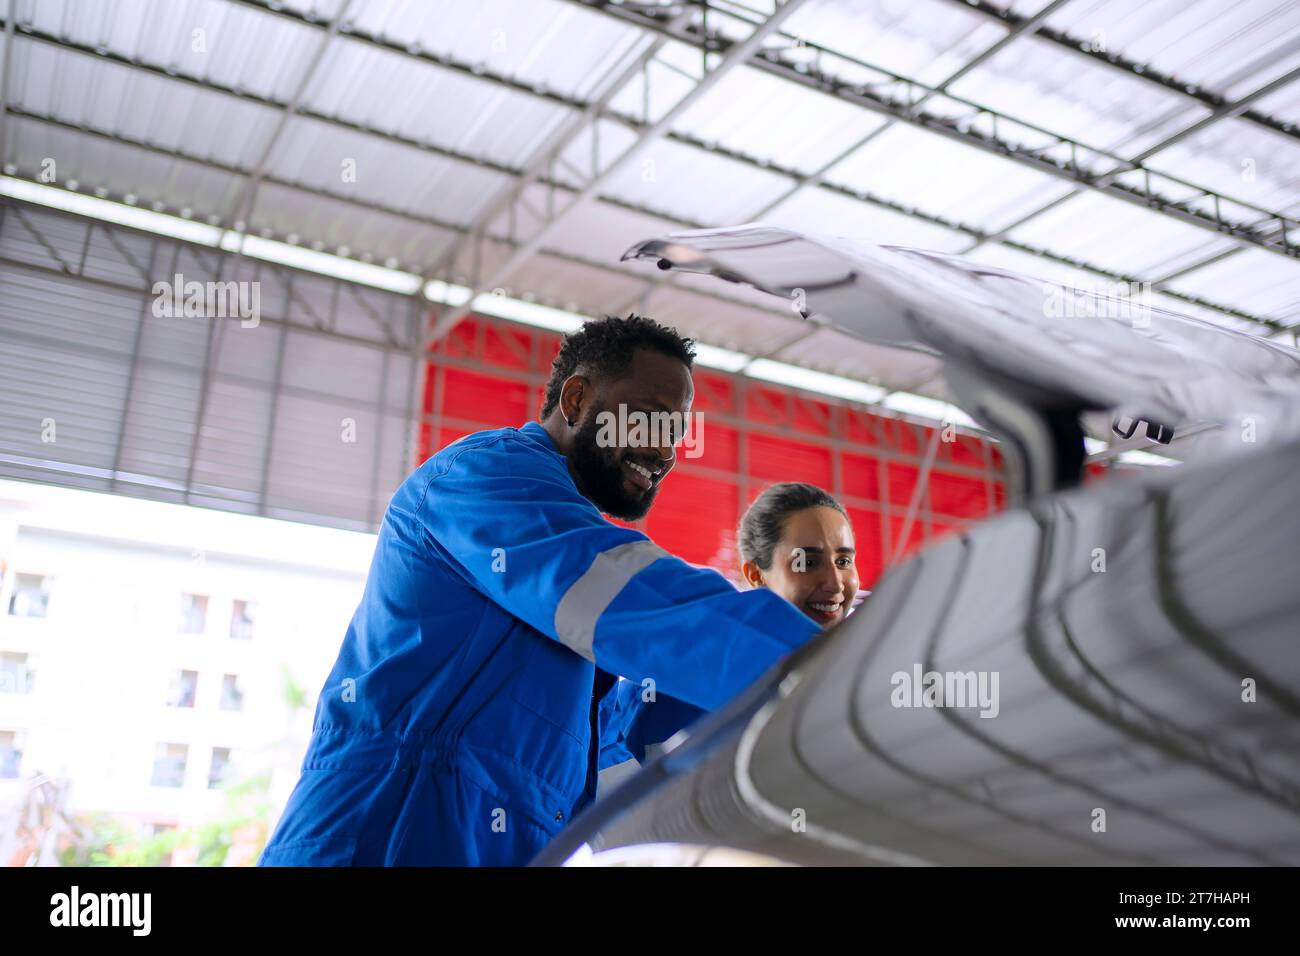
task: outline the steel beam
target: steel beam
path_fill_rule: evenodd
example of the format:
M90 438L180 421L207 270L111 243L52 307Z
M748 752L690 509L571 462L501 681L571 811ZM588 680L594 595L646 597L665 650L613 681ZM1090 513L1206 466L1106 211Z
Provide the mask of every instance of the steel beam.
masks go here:
M230 216L224 218L221 248L225 245L226 236L234 232L245 234L243 227L251 217L255 201L272 154L290 120L298 113L308 87L315 75L331 43L338 34L340 25L345 22L348 10L354 0L343 0L333 22L313 53L290 99L283 107L279 117L248 177ZM242 240L235 250L230 267L233 275L242 260Z
M827 185L824 177L835 167L895 125L898 120L886 119L881 125L807 175L796 175L792 185L750 217L753 222L761 220L804 188ZM951 74L935 87L934 91L926 93L912 108L917 110L934 95L943 91L963 76L998 54L1016 39L1037 29L1050 14L1071 0L1053 0L1042 11L1012 28L1007 34ZM658 288L674 283L681 273L667 272L650 280L639 296L647 297ZM848 192L831 186L834 192Z
M598 142L597 136L599 119L606 110L610 101L632 79L649 64L667 42L666 38L651 38L629 65L597 85L601 91L583 111L570 116L534 154L536 158L517 172L517 181L505 189L477 215L467 229L468 236L480 235L514 203L523 201L523 194L546 170L552 168L558 156L575 142L585 129L591 128L593 145ZM460 251L460 243L449 248L426 272L423 278L427 281L438 276ZM548 198L554 196L554 184ZM547 214L555 215L552 208Z
M641 131L636 140L614 161L598 172L584 185L565 208L556 212L484 282L473 290L468 302L441 315L427 339L434 342L469 312L475 296L504 282L525 261L541 248L547 238L589 199L596 197L603 188L669 132L677 119L712 90L729 71L758 53L765 38L773 33L808 0L784 0L767 19L755 27L749 36L729 49L711 72L707 72L692 90L675 103L664 115ZM685 20L677 15L666 25L671 29L685 29Z
M1300 246L1290 244L1286 228L1300 226L1300 220L1217 192L1138 164L1133 170L1142 174L1142 183L1097 182L1098 172L1091 167L1103 159L1113 166L1130 162L1123 158L945 92L942 96L970 110L970 115L960 118L912 110L918 94L940 92L920 82L829 49L803 41L819 55L841 59L877 73L905 91L900 99L870 84L851 84L814 66L796 66L782 61L773 50L749 57L746 65L822 94L916 126L946 138L1213 233L1224 235L1293 259L1300 258ZM704 35L690 28L673 28L662 15L605 0L563 0L596 10L703 50L731 51L737 44L720 36ZM1216 205L1222 201L1258 214L1264 222L1247 223L1221 218L1182 200L1176 202L1152 186L1151 179L1192 192ZM1029 149L999 136L999 126L1010 124L1042 136L1047 144ZM987 120L988 132L975 130L977 123ZM1081 162L1080 155L1093 158L1093 164Z
M4 20L3 67L0 71L0 167L4 162L7 154L8 134L8 125L5 113L9 99L9 87L12 74L12 62L15 50L14 36L15 10L18 0L8 0L6 14Z
M1107 186L1115 182L1119 176L1144 169L1141 164L1148 159L1222 120L1243 115L1251 103L1293 82L1300 77L1300 68L1296 68L1233 102L1222 104L1215 111L1144 150L1132 159L1119 162L1111 171L1091 181L1099 186ZM961 252L965 254L990 241L999 241L1016 229L1084 192L1085 188L1080 186L1019 218L1013 223L980 239ZM1216 219L1219 207L1218 197L1215 197ZM1282 240L1287 241L1285 229L1283 224Z
M1109 52L1066 32L1041 26L1035 31L1038 37L1098 65L1120 72L1138 81L1160 88L1215 111L1223 107L1226 101L1224 97L1153 68L1150 64L1137 61L1116 52ZM947 0L951 5L967 11L981 14L1013 30L1027 18L1009 9L1003 9L987 0ZM1293 123L1251 110L1247 110L1240 115L1242 119L1260 128L1290 138L1300 140L1300 132Z

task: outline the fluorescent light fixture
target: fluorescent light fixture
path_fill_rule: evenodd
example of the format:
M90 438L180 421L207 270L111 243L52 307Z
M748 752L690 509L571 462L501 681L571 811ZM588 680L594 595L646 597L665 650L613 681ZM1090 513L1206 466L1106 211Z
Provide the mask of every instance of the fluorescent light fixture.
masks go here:
M907 392L898 391L891 393L880 402L881 406L908 415L943 422L949 422L969 427L978 427L971 418L954 405L931 398Z
M0 176L0 194L91 218L231 252L389 291L405 294L414 293L420 286L420 276L268 239L236 233L218 227L170 215L7 176Z
M222 230L218 227L154 211L82 194L63 188L40 184L8 176L0 176L0 195L69 212L86 217L118 224L211 247L217 246Z
M474 311L546 329L567 333L580 328L587 318L574 313L492 293L482 293L475 298L472 305Z
M421 287L421 276L280 242L246 234L238 246L243 255L401 294L412 294Z
M729 372L738 372L752 361L752 356L730 350L698 343L694 344L696 364Z
M554 331L566 333L573 331L589 320L589 316L541 305L502 295L485 293L476 296L472 306L474 311ZM697 364L730 372L739 371L753 359L749 355L696 342L695 347ZM466 301L471 292L467 287L434 280L425 285L424 294L429 300L457 307Z
M1173 466L1181 464L1179 461L1162 456L1139 450L1130 450L1121 453L1117 460L1124 463L1148 466Z
M755 359L744 367L745 374L751 377L868 404L878 402L886 393L885 389L863 382L765 359Z
M439 280L432 280L425 284L423 291L424 296L431 301L441 304L457 307L464 304L470 297L473 291L468 287Z

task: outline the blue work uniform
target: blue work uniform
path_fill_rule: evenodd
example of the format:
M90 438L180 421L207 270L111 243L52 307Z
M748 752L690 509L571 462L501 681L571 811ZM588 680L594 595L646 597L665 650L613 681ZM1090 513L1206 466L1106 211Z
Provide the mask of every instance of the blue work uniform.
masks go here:
M693 566L659 548L641 532L612 524L577 490L565 461L540 423L467 435L430 458L400 486L385 513L365 590L316 705L313 732L296 786L258 864L263 865L511 865L527 863L570 819L594 799L597 770L643 755L645 748L728 701L783 656L818 633L818 625L770 590L738 591L718 572Z

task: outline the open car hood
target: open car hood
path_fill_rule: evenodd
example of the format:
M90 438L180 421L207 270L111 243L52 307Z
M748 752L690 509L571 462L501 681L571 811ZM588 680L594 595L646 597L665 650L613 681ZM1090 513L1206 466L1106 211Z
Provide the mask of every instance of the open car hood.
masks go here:
M1300 440L1215 463L1160 469L1046 496L935 542L889 572L861 609L789 656L724 708L702 719L649 763L579 815L539 856L537 864L684 865L780 862L809 865L1300 865L1300 656L1294 648L1300 593L1295 585L1294 550L1300 531ZM968 693L946 689L928 701L918 690L930 679L964 681Z
M990 386L1038 409L1069 408L1082 412L1104 411L1113 421L1150 422L1148 434L1163 441L1193 427L1215 431L1214 441L1199 433L1197 449L1217 455L1242 450L1242 444L1280 440L1300 434L1300 352L1268 340L1224 328L1135 299L1097 295L942 254L755 224L678 233L637 243L622 258L655 260L661 268L713 275L782 297L801 307L805 317L867 342L922 351L940 358L954 402L984 426L1002 432L981 399L981 387ZM1250 439L1242 440L1243 421L1250 419Z

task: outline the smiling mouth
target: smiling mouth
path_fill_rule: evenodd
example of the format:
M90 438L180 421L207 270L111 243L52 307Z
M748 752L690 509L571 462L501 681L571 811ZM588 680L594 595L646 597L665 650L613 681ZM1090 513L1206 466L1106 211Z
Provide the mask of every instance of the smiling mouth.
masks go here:
M843 605L842 601L834 602L806 602L804 606L816 613L815 616L822 619L831 619L837 617Z
M631 482L637 487L644 491L650 489L662 475L662 469L649 467L630 461L625 461L624 464L629 474Z

